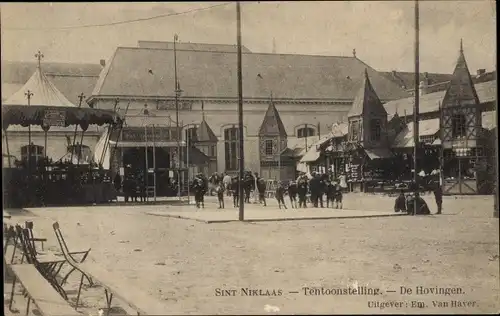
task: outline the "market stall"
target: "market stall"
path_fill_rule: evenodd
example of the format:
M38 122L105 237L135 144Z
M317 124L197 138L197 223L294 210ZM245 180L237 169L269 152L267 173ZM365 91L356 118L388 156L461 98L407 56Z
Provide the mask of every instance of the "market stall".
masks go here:
M112 187L111 183L106 184L107 176L95 176L96 173L101 175L106 173L97 162L81 164L81 159L74 160L65 156L55 162L47 156L48 132L53 129L75 126L73 145L77 144L76 139L78 127L80 131L80 144L89 125L110 125L112 129L122 124L122 118L113 110L93 109L83 104L84 94L79 95L80 103L77 107L72 103L48 80L41 70L40 59L42 55L38 53L39 65L36 71L24 86L2 104L2 130L7 157L11 156L9 150L9 126L18 125L27 129L26 145L21 149L27 151L18 163L12 164L12 159L6 159L7 166L4 161L4 195L7 205L12 207L33 206L50 204L97 203L104 201L108 201L114 197L112 193L102 198L86 192L109 192L102 187ZM38 126L42 128L45 134L45 146L37 146L33 144L31 130L32 126ZM45 149L38 153L38 147ZM71 147L71 157L75 148ZM84 182L84 178L93 180Z

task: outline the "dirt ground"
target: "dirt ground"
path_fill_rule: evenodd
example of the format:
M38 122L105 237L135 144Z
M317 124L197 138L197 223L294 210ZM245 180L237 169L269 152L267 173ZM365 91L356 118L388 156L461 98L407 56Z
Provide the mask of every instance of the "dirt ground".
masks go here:
M499 270L499 220L493 218L493 197L454 198L445 196L443 215L277 222L207 224L194 221L146 215L140 207L128 208L70 208L63 210L47 210L30 213L13 213L13 220L21 222L33 218L37 232L49 238L49 248L57 247L51 225L55 221L59 221L71 249L92 248L89 260L98 262L118 278L128 279L136 287L163 301L166 307L165 314L261 314L414 313L496 313L500 311ZM349 195L345 196L344 209L392 209L393 198L370 195ZM83 292L83 315L97 315L98 308L105 306L103 288L89 288ZM380 295L330 295L331 288L380 289ZM419 285L426 288L454 288L459 294L445 295L417 294ZM281 290L282 296L242 296L241 288L262 289L263 293ZM74 273L67 287L70 298L74 300L80 275ZM312 296L305 294L304 287L321 287L329 294ZM14 304L17 309L24 311L26 301L18 294ZM236 290L236 296L217 296L217 289ZM115 304L122 307L117 313L133 312L116 299ZM401 295L401 287L412 290L412 294ZM425 197L434 213L435 207L431 197ZM457 302L467 302L472 307L459 307ZM207 208L214 209L216 204L208 202ZM6 291L11 289L6 283Z

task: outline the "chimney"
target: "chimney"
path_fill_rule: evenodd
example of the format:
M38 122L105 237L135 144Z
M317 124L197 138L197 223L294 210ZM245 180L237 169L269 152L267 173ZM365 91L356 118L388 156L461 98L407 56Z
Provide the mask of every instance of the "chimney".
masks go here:
M106 64L106 61L103 59L100 60L100 65L104 68Z
M478 77L485 74L486 73L486 69L478 69L477 71L477 75Z

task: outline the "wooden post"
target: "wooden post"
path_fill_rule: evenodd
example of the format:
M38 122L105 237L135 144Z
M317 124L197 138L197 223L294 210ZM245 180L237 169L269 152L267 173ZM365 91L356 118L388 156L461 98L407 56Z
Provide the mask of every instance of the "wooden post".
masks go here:
M243 181L242 181L244 174L244 159L243 116L243 105L242 70L242 54L241 31L241 14L240 1L236 1L237 25L237 60L238 94L238 105L239 141L239 209L239 220L242 221L244 220L244 204Z
M414 97L415 99L413 113L414 134L413 132L414 144L414 171L413 180L415 187L414 193L416 199L416 194L418 191L418 187L417 183L418 179L417 162L419 143L419 78L419 14L419 5L418 0L415 0L415 90ZM413 214L416 215L417 211L417 204L415 199Z

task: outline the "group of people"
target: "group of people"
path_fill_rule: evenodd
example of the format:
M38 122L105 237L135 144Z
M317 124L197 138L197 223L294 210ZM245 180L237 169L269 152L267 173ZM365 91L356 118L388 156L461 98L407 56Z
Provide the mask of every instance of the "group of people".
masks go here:
M290 204L292 208L306 208L309 194L310 200L314 207L324 207L324 201L326 197L326 207L330 207L342 208L343 191L347 186L345 183L345 177L334 178L331 174L322 174L314 172L309 176L303 173L295 180L289 181L278 181L274 194L280 208L287 208L284 196L289 195ZM267 207L266 198L266 194L268 191L266 180L256 173L252 174L250 171L246 171L241 181L237 175L232 177L228 174L220 174L214 173L207 179L202 173L196 175L190 187L194 195L197 208L204 207L204 196L207 194L211 195L214 193L218 196L219 208L225 208L224 197L232 195L234 207L239 207L240 195L240 181L242 185L245 203L250 203L250 198L253 191L258 195L260 204Z
M406 212L407 214L418 215L430 215L431 213L429 208L427 204L420 194L420 190L415 190L415 188L411 188L411 191L415 194L405 194L405 190L401 190L399 196L395 199L394 212ZM441 186L436 181L432 185L432 189L435 199L437 207L437 211L436 214L441 214L442 210L443 194Z

